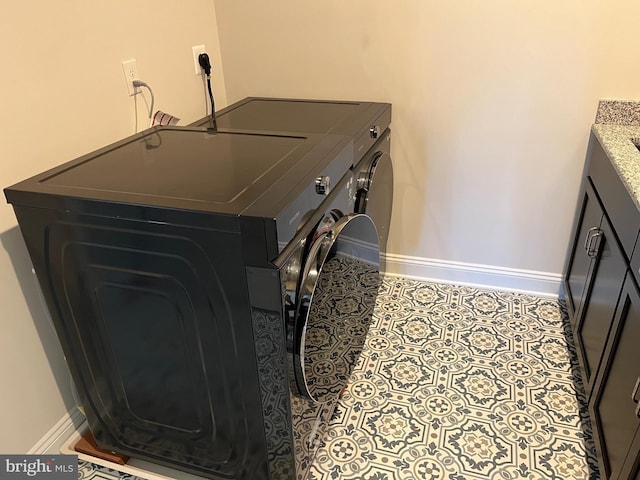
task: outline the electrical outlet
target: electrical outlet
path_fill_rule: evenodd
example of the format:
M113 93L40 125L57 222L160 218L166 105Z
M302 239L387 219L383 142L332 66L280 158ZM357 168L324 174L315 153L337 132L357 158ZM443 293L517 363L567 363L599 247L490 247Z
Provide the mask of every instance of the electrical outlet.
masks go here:
M206 51L205 45L200 45L198 46L193 46L192 49L194 63L195 71L195 75L199 75L203 73L201 66L200 66L198 58L201 53L205 53Z
M138 79L137 67L135 58L130 60L122 61L122 66L128 90L130 96L136 95L138 92L138 88L134 87L132 82Z

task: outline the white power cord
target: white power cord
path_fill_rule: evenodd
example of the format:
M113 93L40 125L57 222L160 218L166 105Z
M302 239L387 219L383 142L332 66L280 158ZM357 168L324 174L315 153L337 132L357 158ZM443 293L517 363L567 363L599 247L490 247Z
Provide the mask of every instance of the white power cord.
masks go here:
M150 128L153 124L153 120L152 118L154 106L154 95L152 90L148 84L140 80L133 80L132 84L133 84L134 88L144 87L147 88L151 96L151 103L149 111L149 126Z

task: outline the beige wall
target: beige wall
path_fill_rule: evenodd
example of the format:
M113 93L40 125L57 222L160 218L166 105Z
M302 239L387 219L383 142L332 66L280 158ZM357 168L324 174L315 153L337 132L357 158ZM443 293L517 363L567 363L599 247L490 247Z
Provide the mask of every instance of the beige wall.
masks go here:
M252 95L381 100L393 102L392 153L396 175L396 193L390 243L391 253L560 274L562 269L591 125L599 97L640 98L640 43L637 36L640 3L634 0L568 0L553 3L536 0L404 0L400 2L369 0L302 2L295 0L273 0L269 2L215 0L229 101Z
M132 58L137 60L139 76L154 89L157 108L182 118L184 124L204 115L206 98L201 79L193 73L192 45L206 44L214 63L216 101L220 107L226 103L219 52L214 6L212 0L195 0L187 2L141 0L132 2L124 0L55 2L36 0L20 2L4 2L1 9L0 54L3 64L0 80L0 186L4 187L51 167L134 133L136 100L128 96L120 62ZM0 453L27 452L71 407L67 370L52 328L38 295L28 258L10 206L0 202L0 381L2 385L0 399ZM148 122L145 100L138 98L138 124L142 129Z

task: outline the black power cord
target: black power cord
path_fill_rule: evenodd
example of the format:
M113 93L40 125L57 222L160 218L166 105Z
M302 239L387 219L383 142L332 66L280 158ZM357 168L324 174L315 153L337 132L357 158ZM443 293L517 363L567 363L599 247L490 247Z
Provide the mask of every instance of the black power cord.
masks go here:
M217 124L215 114L215 106L214 97L211 85L211 65L209 57L207 53L201 53L198 57L199 64L203 70L206 76L207 85L210 99L211 107L211 125L210 130L217 133Z

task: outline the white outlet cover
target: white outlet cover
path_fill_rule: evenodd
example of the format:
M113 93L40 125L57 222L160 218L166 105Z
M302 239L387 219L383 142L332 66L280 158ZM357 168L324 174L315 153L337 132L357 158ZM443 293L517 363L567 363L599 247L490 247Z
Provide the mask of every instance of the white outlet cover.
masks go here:
M206 52L206 48L205 45L200 45L196 46L193 46L192 49L193 58L194 62L195 74L198 75L202 74L203 72L198 60L199 55Z
M136 59L130 59L122 62L122 66L129 94L129 96L134 96L137 92L137 88L134 87L132 82L138 78Z

